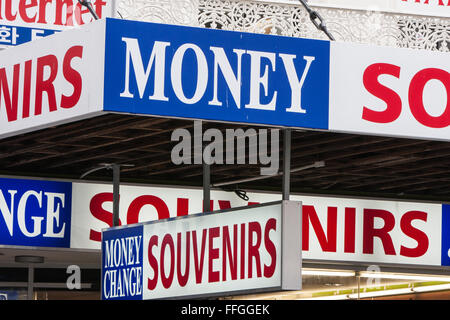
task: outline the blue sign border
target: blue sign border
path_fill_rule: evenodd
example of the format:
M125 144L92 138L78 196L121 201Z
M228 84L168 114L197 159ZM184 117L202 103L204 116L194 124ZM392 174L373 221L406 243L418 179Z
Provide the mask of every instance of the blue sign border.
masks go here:
M448 204L443 204L442 207L442 230L441 237L442 241L441 248L441 265L444 266L450 266L450 205Z

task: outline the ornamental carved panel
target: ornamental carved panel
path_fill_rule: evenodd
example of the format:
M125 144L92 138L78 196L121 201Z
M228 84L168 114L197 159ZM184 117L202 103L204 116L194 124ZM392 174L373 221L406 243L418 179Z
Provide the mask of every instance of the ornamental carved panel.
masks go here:
M121 16L126 19L195 26L219 29L271 34L295 37L305 37L319 39L327 39L326 35L316 29L309 19L307 12L300 3L296 4L240 0L122 0L118 5L118 11ZM353 42L431 50L450 51L450 19L445 18L396 14L368 11L317 7L316 9L324 19L331 34L339 41Z

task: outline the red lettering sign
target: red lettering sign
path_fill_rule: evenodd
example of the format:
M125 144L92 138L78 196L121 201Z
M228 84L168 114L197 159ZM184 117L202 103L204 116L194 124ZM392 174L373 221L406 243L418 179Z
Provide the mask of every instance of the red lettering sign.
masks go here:
M66 51L62 60L62 66L55 55L50 54L36 58L36 60L28 60L23 63L13 65L12 80L12 87L9 86L6 68L0 68L0 111L4 108L3 112L8 122L14 122L21 118L23 119L33 116L41 115L43 112L44 99L47 99L48 107L48 112L55 112L60 108L69 109L75 107L80 98L82 90L82 78L80 73L72 67L72 62L76 59L83 59L83 46L73 46ZM54 82L60 72L64 79L72 86L73 91L70 97L56 91ZM35 89L34 103L31 102L31 89L34 83ZM36 75L34 79L31 78L33 66L36 66ZM20 97L22 104L22 115L18 115ZM19 86L23 86L23 90L22 97L19 96ZM34 105L34 113L31 115L30 107ZM23 68L23 78L21 78L21 68Z
M262 277L269 278L274 275L276 264L276 248L270 237L270 231L277 229L276 220L271 218L262 226L260 222L252 221L248 223L236 224L232 225L234 237L230 238L230 226L205 228L201 231L200 242L196 231L178 232L175 242L171 233L165 234L160 243L160 237L154 235L150 237L148 245L148 263L154 275L147 278L147 290L155 290L159 280L165 289L170 288L175 280L182 287L186 286L190 273L190 256L193 255L195 279L196 285L204 282L211 283L233 279L237 279L237 249L239 244L241 250L241 279L261 278ZM267 252L271 259L268 265L262 263L261 256L263 252ZM220 252L222 252L222 269L214 269L214 261L220 259ZM215 246L213 241L217 238L220 243L227 244L219 248ZM238 240L237 236L239 227L241 234L248 234L248 238L242 237ZM207 278L202 276L206 266ZM159 255L155 256L154 252L159 249ZM181 270L181 265L185 265L185 270ZM252 269L256 265L256 272ZM185 246L181 246L184 240ZM185 262L181 261L184 256ZM247 257L242 258L247 253ZM192 239L192 248L190 244Z
M321 252L338 252L338 240L343 241L342 252L353 254L357 253L357 244L363 254L374 254L375 242L378 241L382 244L384 255L397 255L416 258L425 255L429 248L429 239L426 233L412 224L416 221L422 221L427 222L428 213L423 211L408 211L401 214L401 218L397 218L391 211L371 208L359 208L362 218L358 221L356 208L350 207L340 208L342 215L339 219L338 207L328 206L324 212L319 212L314 205L303 204L302 221L302 249L306 252L311 250L309 242L314 241L319 245ZM257 224L250 223L247 228L243 225L234 225L233 229L215 229L198 231L192 231L192 234L180 235L187 238L186 251L193 250L194 267L197 281L201 281L201 274L206 262L209 267L209 276L210 282L218 282L221 276L223 281L230 279L258 277L265 276L269 277L274 272L275 264L268 265L262 268L259 254L261 247L266 247L269 253L273 252L272 243L267 240L268 233L275 228L274 222L269 221L264 230ZM168 206L162 199L153 195L142 195L132 200L127 211L127 223L140 223L139 215L144 205L150 205L155 208L159 219L170 218ZM90 209L92 216L112 227L112 213L102 208L104 203L113 202L112 193L99 193L92 197L90 204ZM222 271L227 265L230 271L221 275L211 267L214 260L219 258L218 252L213 245L214 238L221 237L222 247ZM408 247L394 239L391 234L397 225L405 236L417 242L416 247ZM177 198L177 216L184 216L188 214L189 198ZM101 241L101 232L90 229L90 239L94 241ZM229 201L220 200L216 202L220 209L228 209L231 205ZM181 285L184 281L187 270L177 269L177 275ZM343 224L343 234L338 234L338 222ZM177 238L176 251L179 255L180 249ZM245 261L254 262L246 268ZM238 245L238 234L242 240ZM237 255L240 251L239 266ZM357 238L357 234L362 234L362 238ZM277 257L271 255L272 261ZM318 217L327 218L321 221ZM210 200L213 208L214 201ZM209 251L205 251L208 245ZM248 205L257 204L253 202Z

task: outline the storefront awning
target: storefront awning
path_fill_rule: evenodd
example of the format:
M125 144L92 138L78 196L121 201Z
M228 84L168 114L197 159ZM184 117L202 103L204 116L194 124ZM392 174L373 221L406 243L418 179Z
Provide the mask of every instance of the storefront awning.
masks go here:
M2 174L76 178L102 163L126 163L134 166L122 168L121 181L193 185L202 185L202 165L174 165L169 154L176 143L170 139L174 130L184 128L194 132L193 119L203 119L202 129L253 128L293 128L291 173L292 191L440 200L447 200L448 145L449 61L447 53L387 48L214 30L108 19L0 52L1 118L0 165ZM261 166L246 162L238 165L216 164L212 166L211 183L238 187L227 182L259 176ZM238 183L239 188L280 190L280 175L265 179ZM110 179L109 172L101 171L88 177Z

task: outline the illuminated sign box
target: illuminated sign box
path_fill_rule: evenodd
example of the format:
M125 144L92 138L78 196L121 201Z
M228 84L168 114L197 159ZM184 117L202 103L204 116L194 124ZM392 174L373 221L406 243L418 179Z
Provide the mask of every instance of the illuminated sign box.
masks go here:
M301 202L291 201L280 201L267 204L194 215L120 227L104 229L102 233L102 299L138 299L185 298L226 295L242 293L301 289L301 220Z

